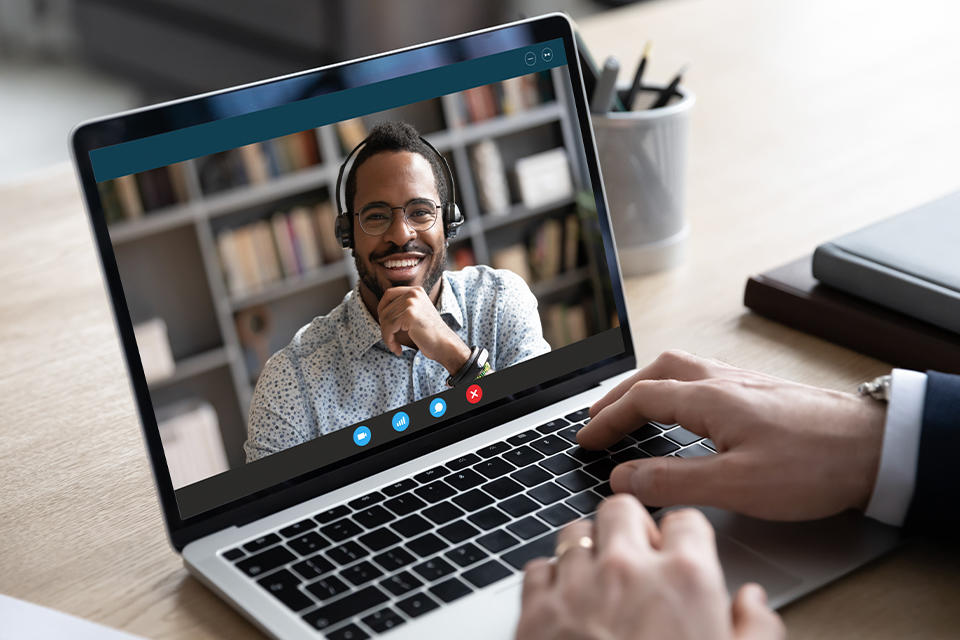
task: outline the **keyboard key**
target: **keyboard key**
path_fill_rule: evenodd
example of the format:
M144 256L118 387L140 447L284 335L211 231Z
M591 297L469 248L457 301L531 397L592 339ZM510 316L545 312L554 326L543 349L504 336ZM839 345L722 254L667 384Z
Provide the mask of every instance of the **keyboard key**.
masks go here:
M713 455L715 452L705 447L699 443L681 450L676 454L678 457L685 458L701 457L706 456Z
M687 430L682 427L677 427L664 434L666 437L682 446L687 446L702 439L702 437Z
M605 457L609 454L603 450L597 451L585 449L579 446L576 446L565 453L567 454L583 463L589 463Z
M380 492L374 491L351 501L346 504L354 510L359 510L368 508L373 505L382 501L385 497Z
M421 514L438 525L451 521L463 515L464 511L448 501L437 504L421 512Z
M639 447L634 446L615 453L610 456L613 461L617 464L621 464L632 460L651 457L650 455L643 451Z
M382 489L383 493L388 496L396 496L413 488L417 485L416 481L411 478L408 478L387 486Z
M649 424L656 426L665 431L669 430L679 425L676 423L664 423L651 420Z
M487 479L471 469L466 469L449 474L445 479L445 481L461 491L465 491L485 482Z
M382 527L362 536L357 539L373 551L379 551L400 542L401 538L392 531L384 527Z
M606 449L610 452L615 452L631 446L635 444L635 440L629 436L625 436Z
M456 491L449 485L442 481L436 481L418 488L414 491L419 497L428 502L433 503L446 499L456 494Z
M330 542L321 536L316 531L311 531L301 536L287 541L287 545L302 556L308 556L330 545Z
M467 567L486 558L487 553L472 543L467 543L456 548L446 552L444 555L453 562L462 567Z
M495 560L491 560L483 564L467 571L462 574L463 578L478 588L485 587L511 575L511 571L501 563Z
M536 515L555 527L559 527L578 518L579 517L577 513L563 504L555 504L540 511Z
M222 555L226 559L232 561L236 560L245 556L245 552L240 548L236 548L225 551Z
M526 444L541 437L535 429L531 429L507 438L505 441L514 446L518 446Z
M660 435L661 431L659 427L649 423L647 423L629 434L630 436L639 442L649 439L658 435Z
M584 491L573 496L565 501L566 504L572 507L582 514L587 515L591 514L595 512L599 504L603 499L597 494L590 491Z
M502 502L497 506L512 516L517 517L538 509L541 506L525 495L518 495Z
M419 593L400 601L396 602L396 606L413 619L434 609L438 608L439 605L434 600L424 593Z
M554 435L547 435L536 441L532 442L530 446L544 454L549 456L560 452L571 447L569 442Z
M510 445L505 442L496 442L480 449L475 452L484 458L489 458L504 452L510 450Z
M475 454L470 453L459 457L447 463L446 466L452 471L456 471L472 465L481 460L481 458Z
M574 424L559 430L555 434L576 445L577 442L576 433L584 426L579 424Z
M310 519L306 519L284 528L278 532L285 538L292 538L307 532L317 527L316 522Z
M388 596L374 586L368 586L361 590L319 608L303 616L304 620L319 630L323 630L345 620L384 603L388 600Z
M301 582L300 578L287 570L283 569L257 581L260 585L293 611L298 612L314 604L314 601L297 588Z
M513 471L515 467L501 458L497 457L483 461L472 468L489 479L493 479Z
M544 455L528 446L522 446L504 453L502 457L515 466L522 467L537 461L543 459Z
M468 516L469 521L478 527L484 530L488 530L496 527L509 521L510 519L507 515L494 507L489 507L472 515Z
M358 511L353 514L353 519L365 527L369 529L375 528L388 522L397 517L379 505L375 505Z
M437 534L445 538L449 541L454 544L461 542L479 533L477 529L464 520L458 520L437 530Z
M406 543L406 547L421 557L427 557L448 547L450 545L432 533L429 533L416 539Z
M349 586L336 576L330 575L315 582L307 586L306 589L322 601L330 599L349 590Z
M414 562L416 558L412 554L402 547L396 547L375 556L372 559L379 565L389 572L393 571Z
M387 578L379 583L379 585L394 595L399 596L423 585L421 580L408 571L403 571L395 575Z
M603 497L608 497L614 494L611 486L609 482L604 482L591 489L598 494Z
M360 526L348 518L345 518L319 528L322 533L335 542L339 542L364 531Z
M364 631L354 623L350 623L333 631L326 632L325 637L328 640L365 640L371 637Z
M478 489L474 489L464 494L452 498L452 501L467 512L471 512L477 510L494 502L494 499L489 495Z
M522 539L530 539L550 529L542 521L538 520L532 516L528 517L508 525L507 529Z
M334 569L334 565L320 554L318 554L301 562L294 564L291 568L305 579L309 580L317 577Z
M445 466L437 466L420 473L414 476L414 480L422 484L426 484L434 481L446 475L450 472Z
M516 569L521 570L528 561L538 557L550 557L554 556L556 532L551 532L525 544L518 548L507 552L501 555L501 558L508 564L512 566Z
M432 528L433 525L418 514L414 514L392 523L388 526L405 538L411 538Z
M567 455L560 453L549 458L539 463L543 467L550 471L555 475L559 475L581 467L580 463Z
M671 441L661 436L646 441L640 445L640 448L652 456L664 456L679 449L680 447Z
M704 445L713 450L714 451L718 451L718 449L716 445L712 440L708 438L703 440L700 444Z
M406 493L387 500L382 505L399 516L407 515L424 507L427 503L412 493Z
M430 593L446 603L452 602L472 592L471 588L456 578L451 578L429 588Z
M491 552L498 552L511 547L517 544L518 540L503 529L499 529L480 537L475 541L481 546Z
M503 499L523 491L523 486L508 477L502 477L488 483L481 488L498 499Z
M558 418L535 428L541 434L551 433L563 427L568 426L570 422L562 418Z
M597 479L602 481L609 480L610 474L617 464L610 458L603 458L584 467L584 471L596 477Z
M327 556L339 565L344 566L368 555L369 552L354 541L349 541L327 551Z
M539 502L544 505L552 503L565 498L569 496L569 492L560 487L553 482L549 482L538 486L528 492L528 495L532 497Z
M297 559L295 555L289 550L282 546L276 546L239 561L235 564L239 569L251 577L265 573Z
M280 538L277 534L271 533L254 540L243 545L243 548L249 553L254 553L280 542Z
M413 567L413 570L430 583L455 571L455 568L448 562L442 558L436 557Z
M551 474L538 466L530 466L511 474L510 477L529 487L535 486L547 480L551 479Z
M341 505L323 512L313 517L318 523L323 524L329 523L350 513L350 508L345 505Z
M401 616L388 607L362 618L363 623L377 633L382 633L402 625L405 621Z
M556 482L561 485L572 493L577 493L593 486L597 483L596 479L580 470L576 470L558 478Z
M572 413L568 414L564 416L568 421L573 422L578 422L589 418L589 407L585 407Z
M368 561L362 561L341 571L340 575L355 586L359 586L384 575L382 571Z

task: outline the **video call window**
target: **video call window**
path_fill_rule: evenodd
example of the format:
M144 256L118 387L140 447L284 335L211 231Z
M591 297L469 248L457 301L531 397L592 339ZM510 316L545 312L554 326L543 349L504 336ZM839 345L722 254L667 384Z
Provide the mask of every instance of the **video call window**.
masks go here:
M366 436L356 424L385 412L402 422L403 406L441 394L464 364L483 350L488 363L460 376L468 383L475 373L489 375L618 326L595 210L565 68L558 67L131 175L98 184L175 490L351 426L358 447ZM337 227L336 184L343 160L368 136L344 171L341 198L348 210L347 249Z

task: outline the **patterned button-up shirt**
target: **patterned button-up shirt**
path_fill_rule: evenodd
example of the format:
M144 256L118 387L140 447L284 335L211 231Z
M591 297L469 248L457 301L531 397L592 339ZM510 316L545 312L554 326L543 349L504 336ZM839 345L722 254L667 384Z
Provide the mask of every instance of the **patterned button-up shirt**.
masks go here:
M316 318L298 331L289 344L269 358L260 376L252 398L245 451L249 462L443 391L449 374L440 364L423 356L418 350L404 346L400 357L389 351L383 341L380 326L371 315L355 287L331 313ZM440 316L468 346L477 345L487 349L492 370L500 370L551 350L543 336L535 298L522 278L509 271L480 266L443 273L439 306Z

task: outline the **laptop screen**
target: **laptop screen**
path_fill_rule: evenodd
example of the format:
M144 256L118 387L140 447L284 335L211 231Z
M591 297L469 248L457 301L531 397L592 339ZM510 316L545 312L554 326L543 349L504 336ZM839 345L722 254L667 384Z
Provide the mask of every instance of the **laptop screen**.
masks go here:
M445 428L626 353L619 288L610 281L615 262L601 232L602 195L591 178L569 71L570 55L561 38L540 41L515 29L468 37L207 97L175 127L168 115L160 132L93 149L89 158L180 518L186 519L303 476L333 470L344 463Z

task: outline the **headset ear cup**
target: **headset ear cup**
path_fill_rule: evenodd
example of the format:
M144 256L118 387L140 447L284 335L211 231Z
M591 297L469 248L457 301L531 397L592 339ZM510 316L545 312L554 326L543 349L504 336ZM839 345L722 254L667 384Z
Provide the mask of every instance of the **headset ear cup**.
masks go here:
M456 203L448 203L443 206L443 217L445 237L449 238L453 238L457 235L459 228L464 222L464 218L462 213Z
M337 216L335 226L335 231L343 248L352 248L352 231L351 224L352 220L348 214L342 214Z

